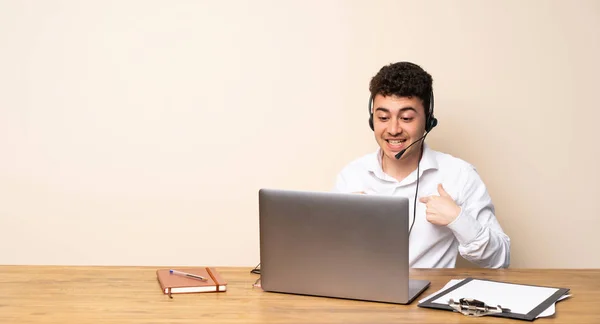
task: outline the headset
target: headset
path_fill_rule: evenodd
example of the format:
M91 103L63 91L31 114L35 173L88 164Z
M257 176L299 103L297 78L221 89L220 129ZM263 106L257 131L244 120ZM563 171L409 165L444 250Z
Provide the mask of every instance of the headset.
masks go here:
M434 116L434 100L433 89L431 89L429 98L430 97L428 110L425 127L426 135L438 124L437 120ZM370 116L369 121L369 125L372 130L374 130L372 105L374 100L373 94L369 99L368 111ZM414 68L421 69L421 67L416 64L409 62L402 62Z
M422 140L424 140L429 133L438 123L437 119L434 116L434 100L433 89L431 89L429 97L429 102L428 113L426 114L426 118L425 129L426 133L419 139L415 141L396 155L396 159L400 159L400 158L408 148ZM415 193L413 211L413 218L411 224L409 228L409 237L410 235L416 219L416 206L418 190L419 186L420 174L420 157L417 166L417 177ZM372 107L374 98L372 94L369 99L369 103L368 107L369 111L369 125L372 130L374 130L373 118L373 114ZM423 148L421 146L421 157L423 153ZM417 66L414 64L409 62L413 66Z

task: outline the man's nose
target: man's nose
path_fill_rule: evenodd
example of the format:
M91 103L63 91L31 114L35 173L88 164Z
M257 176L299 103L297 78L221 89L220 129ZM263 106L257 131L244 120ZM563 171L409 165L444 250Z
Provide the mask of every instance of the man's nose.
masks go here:
M402 129L399 124L399 120L397 119L392 119L390 123L388 125L388 133L392 135L396 135L401 133L402 131Z

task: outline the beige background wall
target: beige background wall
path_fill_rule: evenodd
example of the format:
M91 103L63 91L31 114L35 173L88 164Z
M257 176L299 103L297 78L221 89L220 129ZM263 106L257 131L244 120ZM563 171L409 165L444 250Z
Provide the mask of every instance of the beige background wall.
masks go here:
M309 190L329 190L339 169L358 156L374 150L376 145L367 124L368 81L382 65L403 59L417 62L433 74L439 125L428 138L429 145L463 158L477 166L496 204L498 218L512 240L512 267L600 267L599 239L600 215L598 200L600 146L598 140L600 62L600 1L89 1L12 1L0 1L0 264L199 265L255 265L258 261L257 189L267 187Z

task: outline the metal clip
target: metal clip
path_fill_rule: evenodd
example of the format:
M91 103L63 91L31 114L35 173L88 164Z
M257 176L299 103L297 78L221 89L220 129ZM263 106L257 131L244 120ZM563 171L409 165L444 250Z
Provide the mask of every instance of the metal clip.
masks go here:
M503 313L504 312L510 312L510 309L504 308L499 305L495 306L497 307L487 305L483 302L475 299L466 298L462 298L457 302L450 298L448 305L456 311L468 316L478 317L487 315Z

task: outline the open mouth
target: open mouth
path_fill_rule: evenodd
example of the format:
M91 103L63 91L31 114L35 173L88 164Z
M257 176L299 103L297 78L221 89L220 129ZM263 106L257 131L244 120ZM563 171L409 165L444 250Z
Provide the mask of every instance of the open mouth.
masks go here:
M407 140L405 139L386 139L386 141L388 144L389 149L393 151L399 151L403 149L405 145L404 145Z
M389 144L394 145L401 145L405 142L407 141L405 139L399 140L393 140L389 139L387 140L386 140Z

